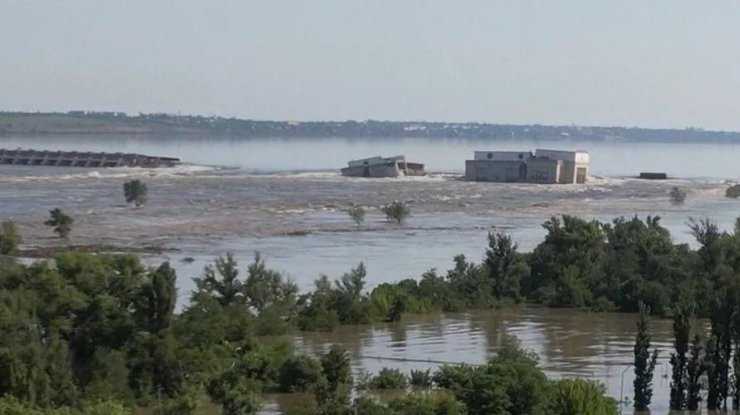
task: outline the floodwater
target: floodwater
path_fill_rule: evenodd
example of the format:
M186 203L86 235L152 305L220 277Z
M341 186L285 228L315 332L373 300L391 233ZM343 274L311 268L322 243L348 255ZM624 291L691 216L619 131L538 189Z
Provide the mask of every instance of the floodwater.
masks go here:
M144 255L149 264L168 259L178 271L179 307L185 305L195 278L215 256L233 251L244 267L258 250L270 266L290 276L305 291L320 274L337 277L362 261L368 268L368 289L382 282L418 276L433 267L444 273L457 253L478 261L484 254L487 233L497 229L511 234L523 250L530 250L545 236L541 224L553 215L569 214L602 220L635 215L659 215L677 242L693 243L685 225L689 218L711 217L723 229L730 229L740 212L740 201L724 198L725 188L740 180L740 144L668 144L601 142L556 142L413 139L203 139L196 137L46 136L38 137L0 137L0 148L128 152L179 157L187 164L169 169L94 169L0 166L0 218L13 218L19 223L27 248L63 245L43 224L49 210L59 206L76 219L69 243L137 248L148 246L164 249L162 253ZM356 366L375 372L379 367L426 368L434 363L389 360L394 358L481 363L495 351L503 333L513 334L541 355L541 365L551 376L578 376L603 382L612 396L619 397L622 373L631 360L634 329L633 316L524 308L428 317L410 317L395 325L344 327L331 334L303 334L296 339L300 348L315 352L333 342L345 344L354 354ZM474 149L533 149L538 147L589 150L593 162L589 184L556 186L465 182L458 179ZM426 162L430 177L401 179L342 178L337 171L348 159L377 155L405 154L410 161ZM655 321L654 336L663 353L656 379L654 414L666 405L670 322ZM149 187L149 202L139 210L124 205L122 183L133 178L142 178ZM392 200L405 200L413 214L403 226L386 223L378 208ZM351 204L367 207L366 224L356 228L345 212ZM641 171L667 171L674 179L666 181L643 181L631 178ZM667 194L675 185L688 192L685 204L672 205ZM625 395L631 388L631 370L625 371Z

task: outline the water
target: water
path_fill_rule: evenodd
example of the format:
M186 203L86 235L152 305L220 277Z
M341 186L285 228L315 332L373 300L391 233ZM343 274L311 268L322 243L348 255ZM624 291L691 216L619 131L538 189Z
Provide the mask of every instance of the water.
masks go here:
M539 365L551 378L580 378L603 383L610 396L632 398L633 371L629 369L633 359L635 328L635 315L615 313L587 313L574 310L519 307L485 311L435 316L407 316L402 323L367 326L344 326L331 333L303 333L296 336L296 344L300 350L316 354L323 353L332 343L340 344L347 348L354 357L354 367L376 373L383 367L396 367L407 373L412 369L433 371L438 365L435 361L457 363L480 364L496 354L504 335L516 335L524 348L537 352L540 358ZM668 361L672 343L671 320L654 319L650 328L654 346L661 350L654 377L653 414L667 413L669 397L670 365ZM631 413L630 407L626 404L624 413ZM423 360L405 362L396 359Z
M195 278L215 256L233 251L244 268L255 251L260 251L270 266L293 278L304 291L321 274L337 277L362 261L368 268L368 288L383 282L418 276L433 267L444 273L459 252L476 261L483 256L488 231L502 230L512 235L523 250L531 250L545 235L540 225L552 215L568 214L608 221L618 216L659 215L676 242L693 243L685 225L689 218L711 217L723 229L730 229L740 212L740 202L723 197L727 186L740 180L740 146L729 144L672 144L593 142L540 143L524 141L429 140L419 139L262 139L238 140L191 137L44 136L40 137L0 137L0 148L19 147L56 150L127 151L179 157L188 164L170 169L100 169L0 166L0 218L15 218L24 236L26 249L65 245L42 224L51 208L60 207L76 218L70 243L76 245L109 245L136 249L147 245L163 249L162 253L144 255L149 264L168 259L178 271L179 310L185 305ZM355 365L375 372L380 366L399 366L405 370L430 367L431 363L406 363L373 357L390 357L480 363L494 353L504 333L517 335L525 346L540 353L542 366L552 377L577 376L604 382L610 395L619 396L623 369L631 360L635 316L615 314L589 314L571 310L509 309L489 312L406 318L402 324L343 327L331 334L301 334L295 339L301 349L316 353L334 342L345 344L353 353ZM474 149L531 149L539 147L582 148L591 152L593 176L588 184L559 186L465 182L457 179ZM354 179L341 177L336 170L349 159L375 155L405 154L409 160L425 162L432 175L423 178L395 179ZM664 350L656 378L655 413L662 413L667 403L667 360L670 340L670 322L656 321L653 330L657 344ZM121 183L135 177L144 179L150 190L148 203L139 210L124 205ZM385 222L378 208L391 200L405 200L411 205L412 215L403 227ZM358 229L348 217L345 210L355 203L368 209L366 223ZM652 182L632 179L639 171L667 171L675 180ZM674 185L688 191L686 204L672 205L667 195ZM626 371L625 390L631 390L631 372ZM271 403L273 410L286 402L278 398Z
M110 135L105 136L75 135L19 137L8 136L0 137L0 148L25 148L62 150L131 152L178 157L190 163L236 167L255 172L317 171L335 170L344 166L348 160L376 155L406 154L408 160L426 163L428 171L461 173L464 169L464 160L471 158L474 150L528 150L540 147L562 149L585 149L591 153L592 174L610 176L632 176L642 171L665 171L674 176L693 178L699 177L740 178L737 160L740 153L740 144L702 143L642 143L563 141L506 140L502 141L464 139L376 138L359 139L329 138L284 139L277 138L253 139L207 138L198 136L158 137Z

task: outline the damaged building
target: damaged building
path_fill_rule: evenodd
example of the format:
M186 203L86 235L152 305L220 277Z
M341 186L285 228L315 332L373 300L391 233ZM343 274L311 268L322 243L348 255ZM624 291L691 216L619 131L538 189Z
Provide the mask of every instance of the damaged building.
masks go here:
M475 151L473 160L466 160L465 173L466 179L471 181L516 182L551 184L581 184L586 182L589 174L589 154L585 151L567 151L543 149L537 149L533 151Z

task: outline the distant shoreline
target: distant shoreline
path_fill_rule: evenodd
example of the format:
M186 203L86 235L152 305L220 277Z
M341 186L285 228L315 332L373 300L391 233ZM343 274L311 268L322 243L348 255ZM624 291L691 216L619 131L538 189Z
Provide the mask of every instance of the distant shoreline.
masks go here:
M307 138L330 137L355 138L421 138L560 141L668 142L691 143L714 142L740 143L740 132L722 131L711 131L700 129L660 129L592 126L518 125L482 123L456 123L416 121L307 121L303 122L254 120L231 118L162 114L141 114L133 116L118 112L94 112L73 111L65 113L55 113L0 112L0 136L65 135L109 135L113 134L154 136L163 135L200 135L210 137L251 138Z

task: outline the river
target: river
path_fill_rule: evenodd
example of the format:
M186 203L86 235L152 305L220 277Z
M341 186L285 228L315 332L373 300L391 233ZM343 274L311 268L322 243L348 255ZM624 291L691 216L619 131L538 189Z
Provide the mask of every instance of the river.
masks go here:
M185 305L195 278L215 256L233 251L244 268L258 250L272 267L291 277L305 291L321 273L335 278L362 261L367 265L369 289L382 282L417 276L432 268L445 271L456 253L478 260L483 256L487 232L500 229L512 235L522 250L531 250L545 234L540 225L552 215L569 214L602 220L635 215L659 215L677 242L693 243L685 225L689 218L711 217L723 229L730 229L740 212L740 202L723 197L727 186L740 180L740 146L731 144L696 144L592 142L557 142L415 139L221 139L194 137L76 136L0 137L0 148L127 152L179 157L187 164L175 168L156 170L122 168L100 169L0 166L0 218L13 218L19 223L27 247L63 246L42 223L51 208L60 207L76 219L70 242L77 245L152 246L163 248L163 253L144 255L149 264L168 259L178 271L179 309ZM513 334L541 355L541 365L551 376L578 376L603 382L611 395L619 397L622 371L631 360L634 316L525 308L429 317L408 316L402 324L341 328L333 334L306 334L296 337L299 347L314 352L332 342L343 343L356 355L355 365L373 371L383 365L426 368L431 363L375 359L387 357L480 363L495 350L503 333ZM586 185L538 185L464 182L458 179L474 150L529 149L538 148L585 149L591 153L592 176ZM429 177L401 179L358 179L341 177L337 171L348 159L377 155L405 154L408 160L426 163ZM656 376L655 414L666 405L670 323L656 320L653 329L657 343L664 351ZM139 210L124 205L121 183L132 178L142 178L149 187L149 202ZM387 223L379 211L381 204L402 199L411 205L412 215L403 227ZM354 203L369 209L365 225L356 228L345 212ZM641 171L667 171L674 179L666 181L643 181L632 178ZM672 205L667 193L676 185L688 192L685 204ZM625 372L625 391L630 390L632 372Z

